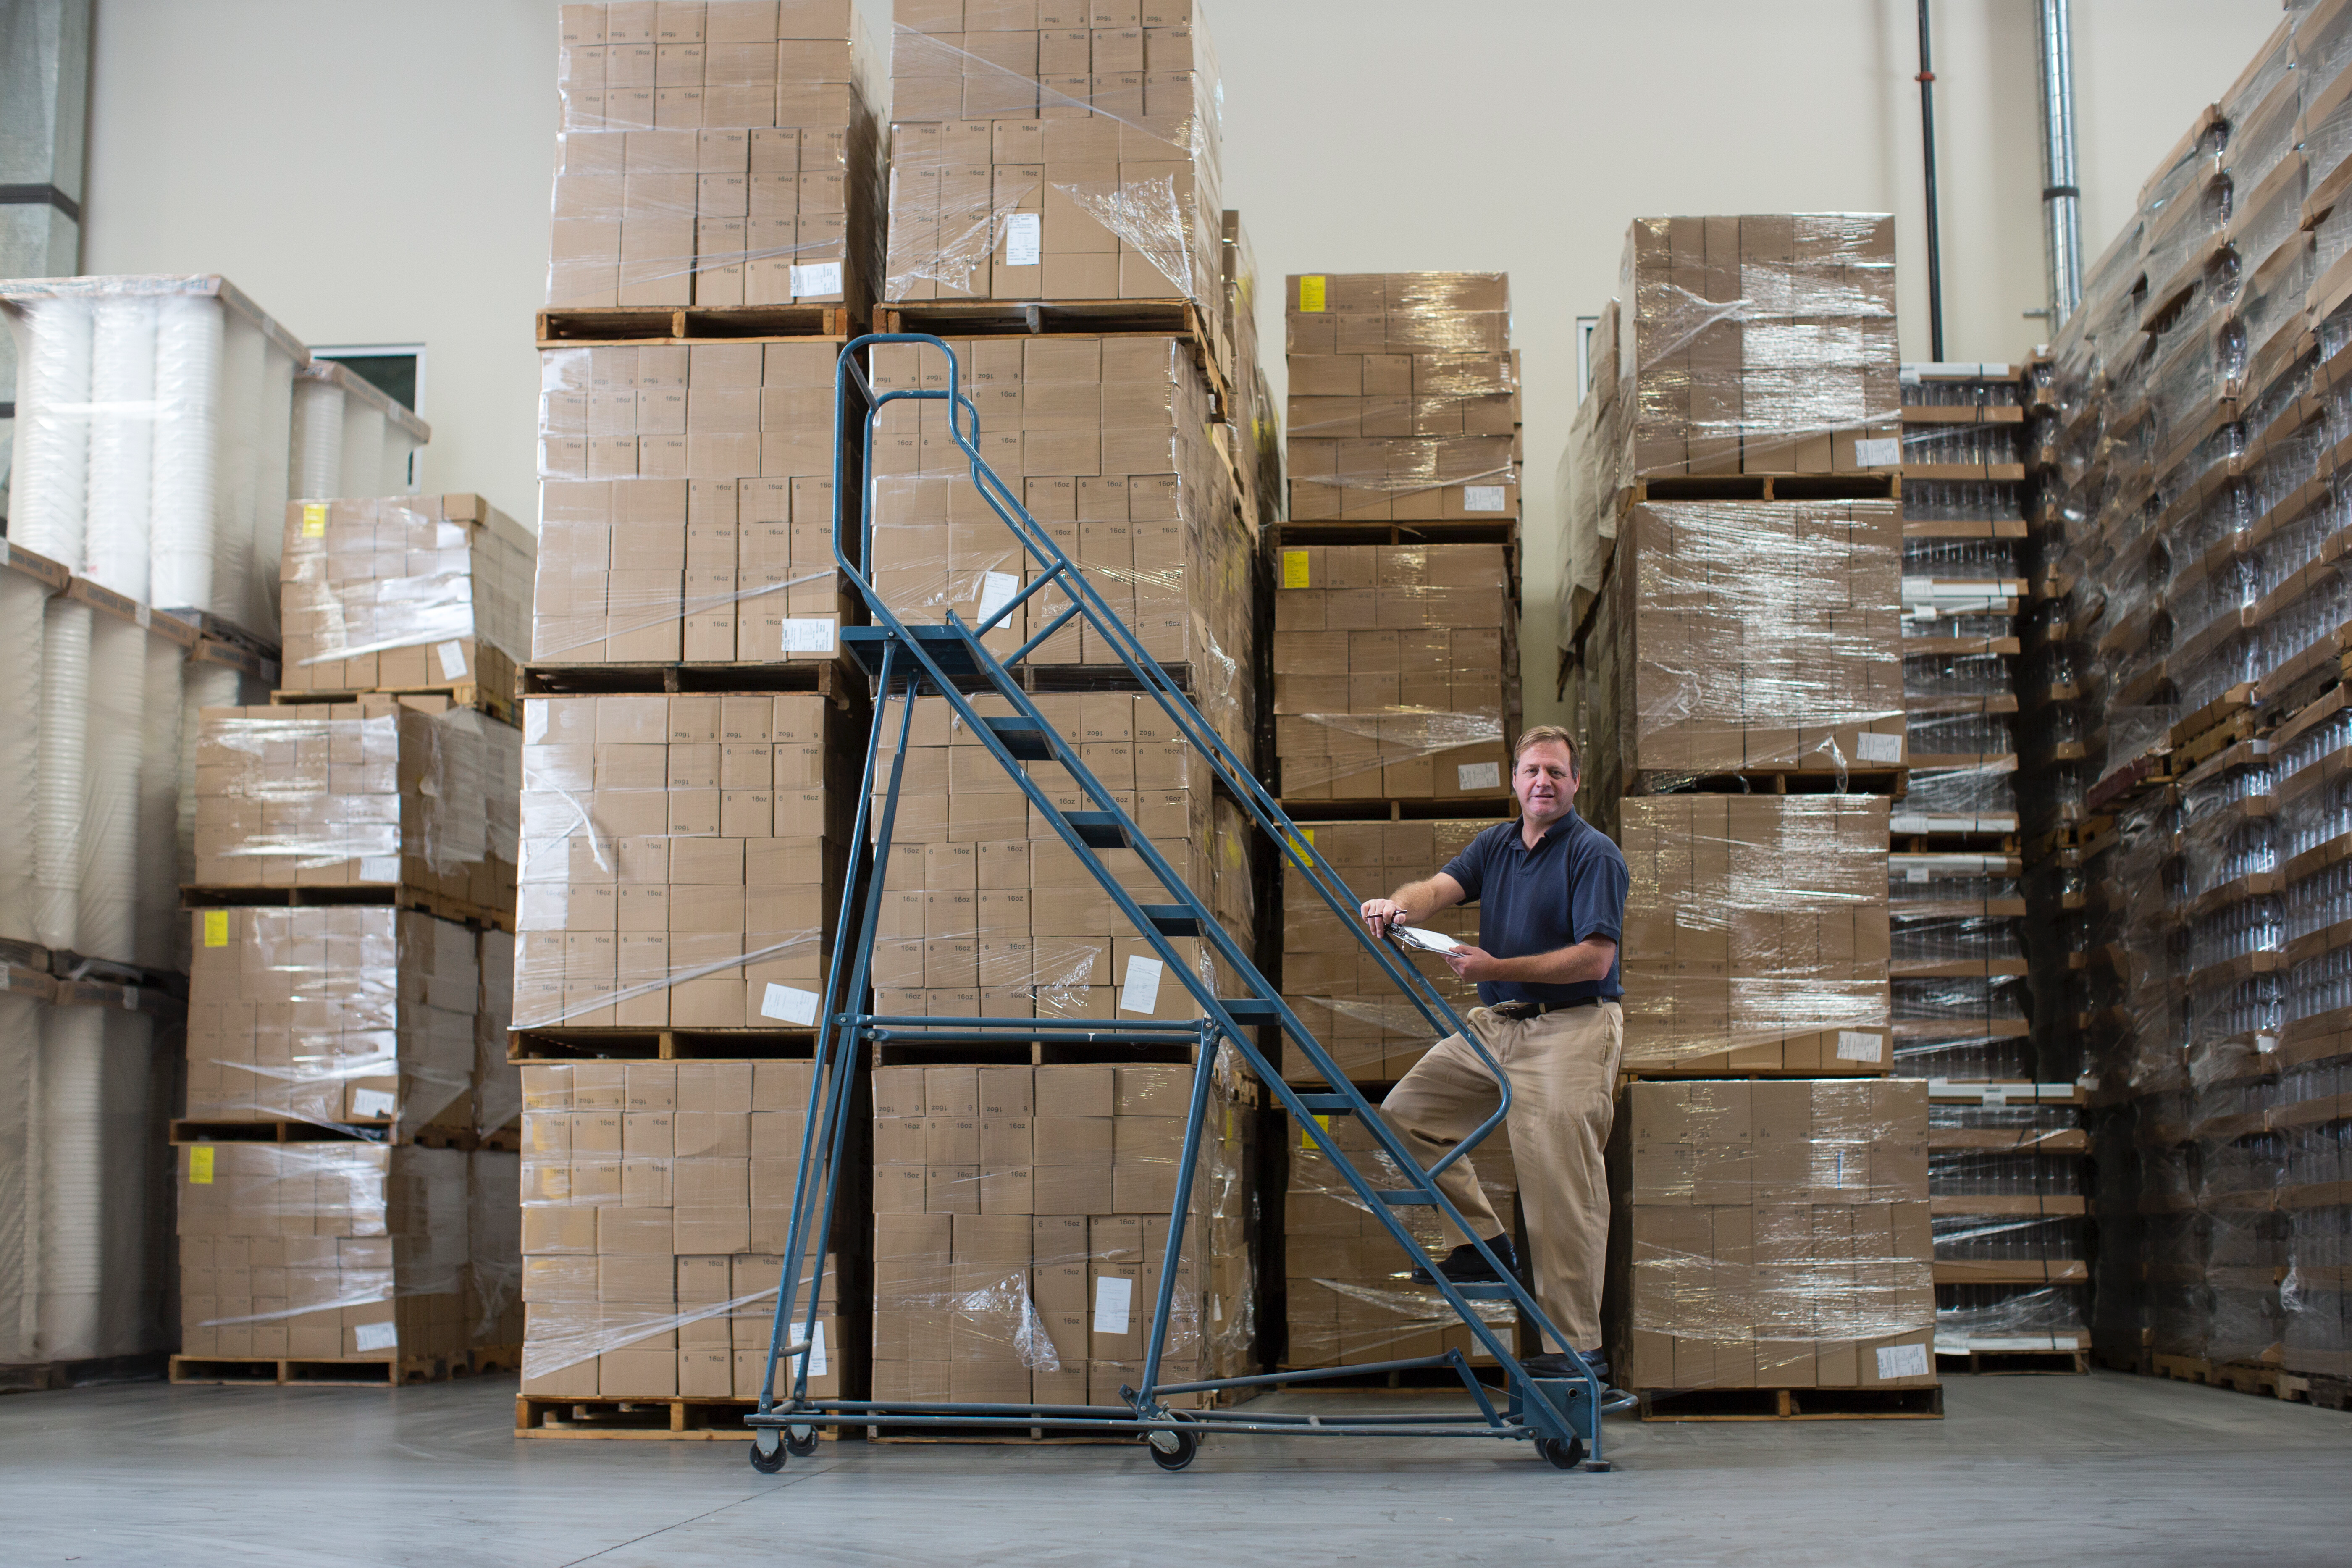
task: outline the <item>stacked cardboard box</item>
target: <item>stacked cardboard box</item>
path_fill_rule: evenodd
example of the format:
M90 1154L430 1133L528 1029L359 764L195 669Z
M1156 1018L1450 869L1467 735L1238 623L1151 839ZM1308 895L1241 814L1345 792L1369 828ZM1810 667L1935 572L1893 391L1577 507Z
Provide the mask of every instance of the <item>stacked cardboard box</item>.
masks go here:
M1343 1365L1439 1354L1454 1348L1477 1360L1492 1359L1433 1287L1412 1283L1406 1257L1327 1152L1304 1133L1290 1152L1284 1229L1288 1336L1281 1364L1296 1367ZM1474 1149L1470 1159L1486 1195L1507 1227L1517 1235L1517 1179L1506 1129L1499 1127ZM1331 1128L1348 1162L1378 1187L1401 1186L1403 1179L1355 1118L1333 1118ZM1416 1208L1401 1212L1425 1254L1442 1258L1452 1245L1432 1210ZM1485 1302L1477 1310L1507 1344L1514 1342L1516 1309L1507 1302Z
M1515 437L1519 391L1510 349L1507 276L1501 273L1417 273L1291 276L1287 280L1289 389L1287 445L1291 521L1505 521L1517 516L1519 498Z
M918 699L892 834L872 969L877 1009L891 1016L1190 1019L1202 1016L1194 1001L1040 811L940 699ZM1198 752L1174 738L1155 699L1115 691L1041 695L1035 703L1193 890L1205 897L1226 931L1248 952L1255 931L1250 848L1255 836L1232 803L1214 799ZM1165 892L1133 849L1094 852L1138 902L1165 902ZM1024 764L1061 810L1091 808L1057 764ZM1220 966L1204 942L1181 937L1173 944L1207 983L1216 984ZM884 766L896 756L899 713L894 702L881 715ZM873 825L878 833L887 773L878 774ZM1005 705L982 701L983 715Z
M1934 1384L1934 1301L1926 1138L1927 1085L1917 1082L1740 1081L1633 1082L1622 1093L1612 1154L1617 1205L1611 1302L1621 1383L1643 1389L1911 1387Z
M805 1026L813 1024L829 953L854 786L845 787L847 728L830 700L815 693L639 696L527 699L521 809L522 877L513 1012L516 1026Z
M289 501L281 563L281 609L286 686L298 690L383 690L471 682L502 698L514 689L514 666L529 647L536 544L532 535L476 495L456 494L345 500Z
M533 658L551 664L754 662L834 657L842 603L833 547L833 384L836 342L804 341L628 345L549 351L541 355L541 460L542 519L531 643Z
M485 1007L478 932L465 926L386 905L323 908L233 908L192 910L186 1115L195 1121L285 1121L383 1128L395 1142L411 1141L424 1129L470 1133L478 1127L478 1100L486 1110L510 1096L479 1094L476 1027ZM484 1131L504 1125L504 1117L479 1124ZM512 1077L501 1060L495 1076Z
M528 1323L521 1388L526 1396L757 1398L767 1353L813 1077L809 1062L760 1061L542 1063L523 1067L522 1290ZM845 1352L838 1316L839 1259L828 1257L809 1390L821 1398L840 1395Z
M1345 1074L1365 1082L1391 1082L1402 1078L1435 1040L1429 1025L1355 935L1352 921L1335 915L1297 866L1285 863L1281 906L1284 997ZM1370 896L1425 878L1446 865L1491 823L1481 819L1412 822L1328 822L1298 829L1350 887ZM1460 1013L1477 1005L1476 991L1433 956L1417 966ZM1425 923L1428 929L1475 942L1478 916L1475 906L1444 910ZM1291 1081L1316 1081L1319 1075L1286 1042L1283 1075Z
M1276 746L1282 797L1288 800L1372 798L1493 798L1509 795L1507 752L1518 718L1517 613L1506 548L1500 544L1291 545L1279 548L1273 651Z
M509 1239L487 1222L477 1234L469 1215L487 1207L474 1194L512 1180L512 1156L456 1150L336 1142L287 1145L195 1143L177 1150L183 1357L200 1360L293 1359L464 1363L472 1348L512 1345Z
M874 1398L1047 1405L1121 1405L1120 1385L1138 1386L1161 1279L1173 1268L1176 1279L1160 1379L1164 1383L1244 1373L1253 1333L1247 1118L1238 1079L1221 1065L1204 1126L1180 1263L1171 1264L1170 1231L1193 1074L1188 1067L1068 1066L878 1068L874 1070Z
M471 710L450 710L443 700L366 695L351 703L202 710L196 750L195 884L217 889L304 887L413 888L483 911L512 909L517 845L513 804L520 783L520 734Z
M880 97L870 77L875 54L846 0L717 0L709 5L634 3L563 5L558 84L562 100L546 303L560 307L772 304L870 300L880 258Z
M1260 277L1255 255L1237 211L1224 212L1221 252L1223 270L1220 363L1230 368L1224 390L1230 405L1223 433L1242 490L1244 517L1261 530L1274 521L1281 502L1279 416L1260 366L1256 319Z
M1233 472L1216 442L1208 382L1186 338L1140 335L952 340L964 390L978 409L982 456L1156 660L1190 668L1194 700L1231 742L1250 734L1254 641L1253 546ZM933 622L951 609L973 623L1016 594L1036 566L971 482L970 459L950 434L944 401L908 399L886 407L878 420L874 457L874 582L896 614ZM872 353L877 390L945 388L945 359L917 345L881 345ZM1038 664L1118 664L1115 649L1074 618L1030 656ZM1069 606L1065 595L1049 588L1013 615L987 639L992 651L1007 657Z
M1624 798L1619 836L1630 875L1621 959L1625 992L1625 1068L1647 1074L1774 1071L1881 1074L1890 1068L1886 799L1856 795L1758 796L1685 794Z
M1219 278L1221 91L1207 41L1190 0L1145 0L1074 7L1043 0L919 0L896 8L892 56L893 125L887 300L1213 300Z

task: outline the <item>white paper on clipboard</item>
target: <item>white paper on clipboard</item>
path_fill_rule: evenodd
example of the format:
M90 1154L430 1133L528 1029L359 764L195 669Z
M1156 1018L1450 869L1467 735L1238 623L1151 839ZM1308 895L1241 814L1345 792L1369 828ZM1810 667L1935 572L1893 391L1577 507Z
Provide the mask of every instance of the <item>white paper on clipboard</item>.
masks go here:
M1441 933L1411 927L1391 927L1392 932L1399 940L1429 952L1440 953L1449 952L1463 945L1456 938Z

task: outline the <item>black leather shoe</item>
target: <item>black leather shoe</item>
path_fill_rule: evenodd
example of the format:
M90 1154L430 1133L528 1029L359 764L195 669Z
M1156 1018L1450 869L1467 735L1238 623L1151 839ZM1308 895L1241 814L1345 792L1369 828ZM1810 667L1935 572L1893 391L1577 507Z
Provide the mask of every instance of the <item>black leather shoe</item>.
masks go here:
M1547 1379L1581 1379L1582 1375L1562 1352L1547 1352L1523 1358L1522 1363L1532 1376ZM1610 1370L1604 1352L1599 1348L1580 1353L1592 1376L1607 1385Z
M1495 1272L1472 1245L1465 1244L1454 1248L1437 1267L1447 1280L1456 1284L1501 1282L1505 1277ZM1486 1242L1486 1247L1512 1274L1517 1274L1517 1265L1513 1247L1507 1237L1498 1237ZM1412 1277L1419 1283L1433 1284L1436 1281L1425 1267L1416 1265Z

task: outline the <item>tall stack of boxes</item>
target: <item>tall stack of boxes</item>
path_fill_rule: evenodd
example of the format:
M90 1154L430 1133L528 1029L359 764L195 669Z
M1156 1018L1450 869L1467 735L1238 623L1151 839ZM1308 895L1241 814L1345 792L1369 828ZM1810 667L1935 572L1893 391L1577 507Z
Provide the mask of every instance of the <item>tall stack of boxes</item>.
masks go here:
M1508 746L1518 727L1517 371L1510 349L1508 281L1502 273L1429 273L1294 275L1286 280L1289 390L1286 435L1288 515L1271 548L1275 616L1271 659L1276 787L1286 806L1313 820L1300 830L1362 897L1432 874L1509 807ZM1305 1367L1386 1358L1391 1346L1472 1342L1433 1295L1405 1281L1401 1257L1311 1139L1292 1152L1286 1258L1287 1364ZM1286 998L1345 1074L1362 1085L1394 1082L1423 1054L1438 1034L1295 865L1284 868L1281 985ZM1475 993L1433 959L1419 966L1458 1011L1475 1005ZM1507 1158L1490 1139L1477 1165L1483 1181L1510 1184ZM1437 928L1475 941L1476 912L1467 909L1439 917ZM1319 1083L1319 1071L1286 1047L1286 1078Z
M2051 847L2079 847L2080 880L2052 883L2085 907L2084 965L2044 1047L2081 1046L2046 1063L2049 1076L2080 1073L2091 1094L2100 1221L2093 1343L2105 1361L2146 1369L2168 1357L2262 1375L2343 1379L2341 1159L2346 1016L2341 663L2345 585L2331 451L2343 437L2344 328L2352 290L2345 100L2352 86L2352 9L2328 3L2289 15L2218 101L2201 111L2142 188L2139 207L2086 274L2084 300L2052 344L2056 426L2043 554L2030 574L2062 594L2046 614L2064 633L2086 757L2071 768L2029 764L2028 795L2052 821Z
M878 1067L874 1072L874 1399L1120 1406L1122 1386L1139 1388L1161 1280L1174 1275L1161 1384L1248 1373L1255 1326L1249 1091L1228 1054L1213 1084L1180 1254L1170 1240L1193 1073L1190 1067L1087 1065ZM1169 1403L1189 1408L1198 1396L1176 1395Z
M1145 0L1074 7L1034 0L919 0L894 11L889 237L886 300L1214 300L1220 275L1221 93L1213 56L1191 0Z
M878 84L870 79L876 57L848 0L714 0L706 4L622 0L611 5L563 5L558 84L562 101L546 299L549 307L736 306L870 301L878 280L882 188Z
M1631 877L1622 944L1628 1087L1618 1103L1619 1220L1607 1314L1628 1385L1656 1391L1932 1386L1934 1312L1924 1089L1877 1082L1892 1066L1888 808L1906 759L1901 629L1904 522L1893 472L1901 462L1891 218L1864 214L1637 219L1629 235L1617 300L1567 459L1583 614L1573 650L1588 745L1586 809L1620 839Z

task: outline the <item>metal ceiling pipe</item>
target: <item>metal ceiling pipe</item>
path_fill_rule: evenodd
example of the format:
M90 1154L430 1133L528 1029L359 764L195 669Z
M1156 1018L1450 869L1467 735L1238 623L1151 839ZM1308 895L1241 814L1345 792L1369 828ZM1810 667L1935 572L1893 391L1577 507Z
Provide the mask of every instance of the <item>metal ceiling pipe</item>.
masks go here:
M1924 167L1925 207L1931 361L1943 361L1943 330L1940 268L1938 198L1934 127L1930 6L1929 0L1917 0L1919 68L1916 78L1920 89Z
M2049 291L2049 326L2053 334L2079 306L2082 289L2082 261L2069 0L2039 0L2038 55L2042 105L2044 184L2042 201Z

